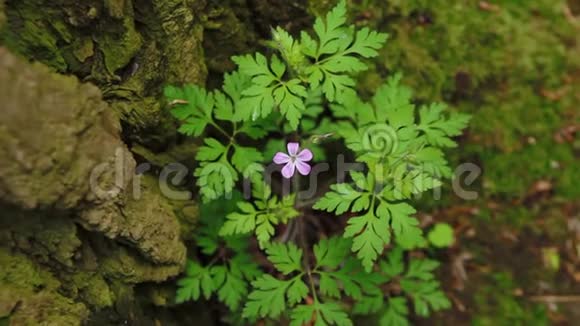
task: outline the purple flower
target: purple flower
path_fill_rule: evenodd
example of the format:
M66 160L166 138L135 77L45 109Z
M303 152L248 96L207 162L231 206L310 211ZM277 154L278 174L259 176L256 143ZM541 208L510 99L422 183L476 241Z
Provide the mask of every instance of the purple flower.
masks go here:
M312 152L308 149L304 149L299 152L299 143L293 142L287 143L288 154L280 152L276 153L272 161L277 164L285 164L281 172L284 178L291 178L294 174L296 168L301 175L308 175L311 170L310 164L304 163L312 160L313 156Z

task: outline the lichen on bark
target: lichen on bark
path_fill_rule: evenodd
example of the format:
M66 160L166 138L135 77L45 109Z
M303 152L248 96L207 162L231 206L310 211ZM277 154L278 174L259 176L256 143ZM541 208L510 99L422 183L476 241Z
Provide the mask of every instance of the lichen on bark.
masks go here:
M62 315L62 325L80 324L88 315L88 310L96 310L115 305L121 296L130 295L134 285L145 282L161 282L180 273L185 263L185 247L181 239L180 227L172 205L160 192L155 178L146 175L139 180L135 175L135 160L120 138L119 123L95 86L81 83L74 77L57 75L41 64L29 64L0 47L0 99L7 106L0 118L0 248L11 264L10 255L19 257L50 281L50 285L37 285L38 281L12 280L10 275L1 277L2 287L15 295L0 295L0 305L16 324L32 324ZM53 307L44 307L46 301L59 301Z
M58 289L61 284L58 279L23 255L18 253L11 252L0 246L0 264L2 268L0 272L0 322L4 321L11 325L80 325L88 316L91 311L83 304L58 293Z
M143 1L109 0L105 1L93 0L78 2L71 1L24 0L8 2L6 8L7 22L0 32L0 42L15 52L29 59L40 61L58 72L74 74L84 80L93 82L101 88L107 101L117 112L130 130L129 137L134 141L151 146L163 146L177 134L171 119L158 100L164 83L204 83L206 75L202 46L203 30L201 23L205 2L196 0L180 1L168 0Z

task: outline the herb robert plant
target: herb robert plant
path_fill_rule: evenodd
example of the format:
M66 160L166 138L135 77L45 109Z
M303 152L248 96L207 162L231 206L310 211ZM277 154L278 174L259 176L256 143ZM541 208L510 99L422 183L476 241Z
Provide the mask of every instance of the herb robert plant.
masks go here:
M417 108L412 102L412 94L397 75L391 76L369 101L358 97L352 75L366 69L364 60L375 57L388 38L386 34L346 25L346 3L342 1L325 16L316 18L312 33L302 32L297 38L279 27L273 31L273 43L278 53L267 57L259 53L232 57L239 69L224 76L223 88L210 91L191 84L181 87L168 86L165 91L172 113L181 122L180 133L204 139L196 155L198 165L194 173L202 202L199 225L194 238L199 259L188 263L186 274L178 283L176 302L215 297L231 310L223 321L235 324L253 323L259 320L289 320L292 325L352 325L352 316L373 314L380 325L406 325L411 305L415 314L424 316L450 305L433 274L439 263L431 259L407 257L408 250L420 250L427 245L409 200L415 195L439 186L452 173L441 149L457 146L452 137L459 135L468 123L469 116L447 112L443 104L434 104ZM275 178L268 184L263 176L264 164L273 161L278 164L284 177L300 182L316 162L333 159L327 155L330 144L354 155L365 167L364 171L351 171L347 182L332 185L327 193L308 206L293 193L278 196L272 189ZM240 195L243 180L251 180L251 199ZM341 226L343 231L326 227L330 223Z

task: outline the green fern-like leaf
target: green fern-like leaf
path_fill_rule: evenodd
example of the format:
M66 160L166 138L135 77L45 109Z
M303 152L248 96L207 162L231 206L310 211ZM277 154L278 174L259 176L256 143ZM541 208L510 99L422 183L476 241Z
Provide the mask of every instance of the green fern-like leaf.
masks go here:
M385 310L381 316L379 322L380 326L405 326L409 325L408 316L409 313L407 305L406 299L402 297L395 297L389 299L387 306Z
M292 272L301 271L302 267L301 265L302 261L302 250L295 245L291 243L287 244L277 243L272 243L266 248L266 252L268 256L268 260L273 263L275 268L282 273L286 275Z
M346 1L342 1L327 14L325 18L320 17L315 20L314 28L318 41L316 41L306 33L301 34L301 41L303 45L303 52L314 60L314 64L307 68L308 81L312 88L316 89L321 85L326 98L332 102L336 101L340 103L344 102L345 98L353 94L354 79L345 73L364 71L368 67L361 61L359 57L368 58L378 55L377 50L381 48L387 39L387 34L372 32L366 27L355 33L353 29L345 26L346 20Z
M335 212L336 215L339 215L349 210L353 202L358 199L363 195L354 189L348 184L344 183L340 184L331 185L331 191L326 193L325 196L318 200L313 207L314 209L323 210L330 212Z
M262 318L267 317L276 318L287 308L286 303L286 292L290 284L290 281L279 280L268 274L266 274L251 283L254 289L249 295L243 311L243 318Z
M214 286L210 271L199 264L189 260L186 271L186 276L178 281L178 288L176 296L176 303L182 303L191 300L198 300L202 295L206 299L210 298L214 290Z
M344 236L353 238L352 250L357 253L357 257L361 260L366 272L371 272L374 263L378 257L383 251L385 246L390 243L389 222L388 218L384 216L376 216L371 211L363 215L349 219L348 224L345 230Z
M222 160L217 162L204 162L195 170L194 174L197 178L197 185L199 186L204 202L207 202L221 197L232 192L234 188L234 184L238 179L238 175L234 168L226 161Z
M301 85L300 80L296 79L284 80L284 75L287 69L285 65L277 56L273 56L269 65L267 58L258 53L254 56L249 55L234 57L233 60L238 66L241 73L251 77L251 86L246 89L242 92L243 96L236 107L234 117L237 121L244 120L255 120L260 117L265 118L272 112L275 106L279 107L281 113L289 122L293 129L297 129L300 118L305 108L304 103L304 99L307 95L305 87Z
M275 231L274 226L282 222L284 223L300 214L294 208L294 196L289 196L285 197L281 200L275 197L271 197L271 188L262 182L259 182L254 185L253 196L255 200L255 206L247 202L242 202L238 203L240 211L229 214L226 221L220 231L220 235L227 236L255 232L260 246L264 249Z
M189 84L181 88L173 86L167 86L164 90L164 94L172 106L171 112L173 116L182 121L182 124L178 132L193 136L200 136L203 132L208 124L213 121L212 112L214 105L214 100L212 94L198 86Z
M429 144L440 147L454 147L458 145L449 137L457 136L460 135L462 131L467 125L470 119L470 116L463 114L456 113L450 115L448 119L444 118L443 113L445 106L438 103L430 106L421 108L420 112L420 123L418 129L424 132L424 137Z

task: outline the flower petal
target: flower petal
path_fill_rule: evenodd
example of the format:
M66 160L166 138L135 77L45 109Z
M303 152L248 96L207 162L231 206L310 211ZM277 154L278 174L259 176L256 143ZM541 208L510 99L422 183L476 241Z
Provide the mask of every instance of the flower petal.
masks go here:
M293 162L288 162L283 168L281 172L283 176L283 177L288 179L292 177L294 175L295 171L295 163Z
M313 153L308 149L304 149L297 155L297 159L303 162L307 162L313 159Z
M290 160L290 156L284 153L280 152L279 152L277 153L276 153L273 159L273 162L277 164L284 164L289 162Z
M295 156L298 152L299 148L299 143L295 142L289 142L287 145L288 154L291 156Z
M311 171L311 166L308 164L298 160L295 162L296 168L297 168L299 173L303 175L308 175Z

